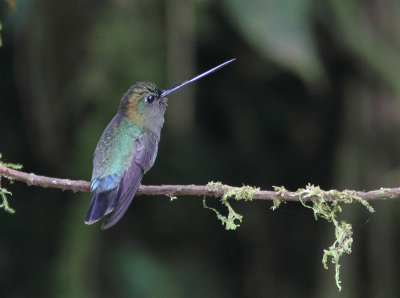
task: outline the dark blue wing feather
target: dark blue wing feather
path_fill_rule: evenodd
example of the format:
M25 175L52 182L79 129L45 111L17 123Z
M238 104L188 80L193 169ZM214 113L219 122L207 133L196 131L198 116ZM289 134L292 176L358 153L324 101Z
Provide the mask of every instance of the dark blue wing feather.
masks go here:
M105 219L102 225L102 229L104 230L109 228L116 224L122 217L125 213L130 205L143 177L143 171L141 167L134 162L133 162L131 167L130 167L121 181L118 190L118 194L116 195L118 202L115 207L111 214Z
M140 165L144 172L145 173L152 167L155 161L157 155L158 145L158 141L156 137L152 134L145 134L140 137L138 141L138 145L135 156L134 161L136 164Z

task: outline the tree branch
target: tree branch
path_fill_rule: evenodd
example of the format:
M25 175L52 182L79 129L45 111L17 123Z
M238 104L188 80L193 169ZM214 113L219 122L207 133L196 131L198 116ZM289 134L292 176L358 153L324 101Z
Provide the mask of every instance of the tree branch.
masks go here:
M90 191L90 182L81 180L75 180L55 178L37 175L32 173L28 173L8 168L0 164L0 177L4 177L9 179L23 182L30 186L38 186L46 188L55 188L65 190L88 192ZM137 191L137 195L160 195L175 196L179 195L198 196L223 197L227 191L226 186L216 184L211 187L207 185L141 185ZM376 190L366 192L345 190L341 192L334 190L324 192L324 200L328 201L332 201L336 199L342 194L360 198L367 201L386 198L395 199L400 199L400 187L398 188L383 188ZM295 192L287 191L283 188L275 187L275 191L269 190L260 190L253 195L253 199L262 200L299 201L309 201L320 197L317 193L298 191Z
M356 201L360 203L371 212L375 211L367 201L386 198L395 199L400 198L400 188L384 188L367 192L350 190L339 191L335 190L324 191L318 186L309 185L292 193L283 187L273 187L275 191L267 190L261 190L250 186L234 187L217 182L211 182L206 185L171 185L149 186L141 185L137 191L137 195L168 195L172 200L175 196L182 195L199 196L203 197L203 207L214 211L226 230L234 230L240 226L243 216L235 212L228 201L229 197L239 200L273 200L271 209L275 210L283 201L296 201L313 210L315 219L322 218L334 224L336 240L328 249L324 249L323 260L324 268L328 268L327 262L329 258L335 266L335 278L339 291L341 290L339 273L340 267L339 260L344 253L349 254L353 240L352 235L352 226L344 221L338 221L336 217L341 210L340 203L349 203ZM2 177L23 182L29 185L34 185L43 187L86 192L90 191L90 182L86 181L54 178L23 172L6 166L21 167L17 165L0 163L0 182ZM206 205L205 196L221 198L221 202L227 209L227 215L223 215L216 209ZM6 195L11 193L5 189L0 187L0 194L3 202L0 206L10 213L14 212L8 205Z

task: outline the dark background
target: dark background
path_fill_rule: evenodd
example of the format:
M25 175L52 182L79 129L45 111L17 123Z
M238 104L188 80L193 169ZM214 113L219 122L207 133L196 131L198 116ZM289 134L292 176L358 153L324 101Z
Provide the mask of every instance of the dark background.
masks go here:
M205 184L211 180L233 185L249 184L269 189L278 184L294 191L310 182L323 188L367 190L399 186L400 176L400 53L400 5L395 1L290 0L160 1L74 1L17 1L15 13L1 0L0 7L3 45L0 49L0 151L6 161L22 163L25 171L48 176L90 180L93 151L102 132L116 111L121 97L131 84L137 81L155 81L161 89L170 87L232 57L238 58L233 64L171 95L156 164L143 180L143 184ZM181 197L172 202L166 197L137 197L121 222L108 231L100 231L100 225L87 226L82 222L91 198L90 194L30 187L18 182L10 185L3 180L2 184L14 193L9 203L17 212L11 215L0 210L0 293L2 297L361 297L399 297L400 291L399 248L400 202L390 200L372 203L377 213L371 214L358 204L346 205L340 217L353 225L354 234L353 253L342 258L341 276L343 289L339 294L334 281L334 266L325 271L321 263L322 253L335 239L333 226L322 220L315 221L311 210L294 203L286 203L273 213L270 202L233 202L233 208L245 217L238 231L225 231L213 212L202 208L202 198ZM208 199L210 206L218 206L213 199Z

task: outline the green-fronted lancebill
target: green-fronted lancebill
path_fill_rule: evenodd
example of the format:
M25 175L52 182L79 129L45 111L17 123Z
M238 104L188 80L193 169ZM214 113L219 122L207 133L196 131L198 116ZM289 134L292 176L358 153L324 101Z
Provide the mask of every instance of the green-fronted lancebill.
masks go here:
M160 134L164 121L164 115L167 105L167 100L166 96L182 87L199 79L236 60L231 59L195 77L167 90L161 90L152 82L139 82L131 86L121 99L118 111L104 131L98 143L94 153L91 183L91 189L93 196L85 220L85 224L92 224L106 216L101 229L108 229L117 223L127 210L141 182L143 176L153 165L156 159Z

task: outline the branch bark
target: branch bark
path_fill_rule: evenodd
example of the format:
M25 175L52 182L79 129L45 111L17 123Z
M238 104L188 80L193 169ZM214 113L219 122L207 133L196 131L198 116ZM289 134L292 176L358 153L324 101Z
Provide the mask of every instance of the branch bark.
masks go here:
M63 190L72 190L74 193L80 191L85 192L90 192L90 182L81 180L77 180L63 179L37 175L33 173L28 173L8 168L0 164L0 178L3 177L13 180L24 182L29 186L38 186L46 188L55 188ZM136 194L139 195L165 195L170 197L179 195L196 196L223 197L227 190L227 186L193 185L141 185ZM392 199L400 199L400 187L396 188L382 188L378 190L366 191L356 191L346 190L340 192L334 190L324 192L323 197L325 201L332 201L338 198L338 195L343 194L353 197L358 197L364 200L368 201L387 198ZM309 201L314 199L321 198L317 194L313 195L312 193L299 191L296 192L286 191L259 190L252 199L261 200L300 201L298 200Z

